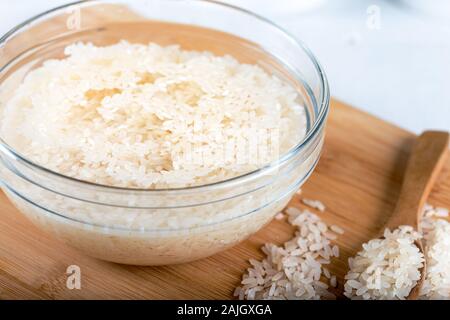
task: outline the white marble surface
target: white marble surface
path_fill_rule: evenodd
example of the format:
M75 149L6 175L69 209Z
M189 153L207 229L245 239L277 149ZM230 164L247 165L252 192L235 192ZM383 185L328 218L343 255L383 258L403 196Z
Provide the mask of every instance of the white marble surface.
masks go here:
M250 9L268 17L284 27L307 44L318 57L325 69L329 79L333 96L416 133L429 128L450 130L450 0L339 0L228 0L228 1ZM4 33L16 24L37 13L66 2L68 0L0 0L0 33Z

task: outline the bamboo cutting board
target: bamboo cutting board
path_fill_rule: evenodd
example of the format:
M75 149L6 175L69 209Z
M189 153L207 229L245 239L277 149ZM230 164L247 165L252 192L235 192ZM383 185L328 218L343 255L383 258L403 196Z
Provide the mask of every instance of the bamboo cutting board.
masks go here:
M259 249L266 242L282 243L292 236L294 230L286 222L275 221L240 245L207 259L183 265L164 267L145 267L125 266L104 262L90 258L58 242L39 231L20 214L2 193L0 200L0 299L228 299L232 298L232 292L239 283L241 275L249 265L247 261L251 257L259 259L263 257ZM347 232L337 240L342 256L329 267L338 277L339 286L335 293L341 294L347 258L359 250L361 244L373 237L393 210L400 187L404 168L415 136L407 132L339 102L333 100L324 153L315 172L303 188L304 197L322 200L328 206L325 214L318 213L326 223L342 226ZM429 201L438 206L450 207L450 161L448 161L439 181L435 186ZM66 286L66 268L71 265L78 265L81 269L81 290L68 290ZM297 197L290 204L302 207Z
M242 274L249 265L247 261L251 258L261 259L263 255L259 248L266 242L281 244L292 237L294 230L287 222L275 220L262 230L238 246L204 260L182 265L163 267L146 267L126 266L109 263L90 258L68 247L38 230L20 214L2 193L0 199L0 299L231 299L235 287L239 285ZM328 268L338 276L339 287L334 292L342 298L343 278L347 271L347 258L355 254L363 243L375 236L394 208L401 184L404 168L415 137L414 135L337 101L332 101L324 152L315 172L303 188L303 197L320 200L327 205L326 213L317 212L326 223L340 225L346 233L337 240L342 256ZM432 205L450 207L450 158L429 199ZM66 270L71 264L81 267L81 290L69 290L66 285L67 277ZM297 196L291 202L292 206L304 207Z

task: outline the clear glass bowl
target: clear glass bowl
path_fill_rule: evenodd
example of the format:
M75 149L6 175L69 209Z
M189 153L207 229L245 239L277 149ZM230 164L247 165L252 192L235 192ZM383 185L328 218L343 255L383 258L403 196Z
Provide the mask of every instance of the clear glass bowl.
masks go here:
M289 81L296 88L307 111L307 136L286 154L281 154L278 160L256 171L229 180L207 185L177 189L155 190L127 189L93 184L58 174L34 163L9 146L2 138L0 142L0 177L3 191L22 213L40 228L93 257L118 263L138 265L162 265L186 262L206 257L231 247L258 231L286 206L294 194L309 177L319 160L324 138L324 128L329 108L329 91L326 78L318 62L306 47L274 24L250 12L231 6L211 1L137 0L119 1L84 1L55 9L38 16L20 25L0 39L0 113L26 74L50 58L61 58L64 46L77 41L89 41L99 45L113 44L122 39L140 43L157 42L164 45L178 43L185 49L208 50L218 54L230 53L243 62L255 63Z

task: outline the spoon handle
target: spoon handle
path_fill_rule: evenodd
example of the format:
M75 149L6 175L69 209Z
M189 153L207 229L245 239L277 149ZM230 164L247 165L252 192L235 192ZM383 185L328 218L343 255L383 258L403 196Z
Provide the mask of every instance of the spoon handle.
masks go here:
M387 228L394 229L402 225L408 225L412 226L417 230L418 226L418 222L421 217L422 211L426 201L437 178L445 162L448 153L449 143L449 132L425 131L416 141L412 153L408 162L399 198L395 210L385 226Z

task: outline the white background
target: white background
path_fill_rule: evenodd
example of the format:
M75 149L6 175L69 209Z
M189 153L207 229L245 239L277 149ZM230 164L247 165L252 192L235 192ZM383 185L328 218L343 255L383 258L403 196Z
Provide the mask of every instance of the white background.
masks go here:
M333 96L416 133L429 128L450 130L450 0L444 0L288 0L228 0L268 17L284 27L307 44L318 57L328 75ZM64 0L0 0L0 33L2 34L25 19L35 14L68 1Z

